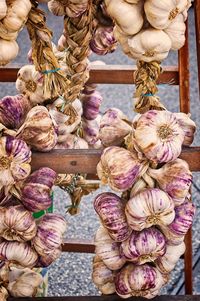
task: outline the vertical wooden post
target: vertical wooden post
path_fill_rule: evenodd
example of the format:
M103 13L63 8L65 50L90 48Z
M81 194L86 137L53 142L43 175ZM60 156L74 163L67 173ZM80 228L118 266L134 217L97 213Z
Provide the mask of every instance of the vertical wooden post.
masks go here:
M180 111L185 113L189 113L190 111L190 89L189 85L190 81L189 64L189 52L188 31L188 20L186 23L186 39L185 44L179 51L179 59L178 57L179 65L179 80L180 82L179 87L180 107ZM190 295L193 293L192 274L192 230L190 230L186 236L185 239L186 249L184 259L185 269L184 267L185 279L185 293Z
M198 71L199 88L199 97L200 95L200 0L195 0L194 3L195 22L196 32L196 39L197 55Z

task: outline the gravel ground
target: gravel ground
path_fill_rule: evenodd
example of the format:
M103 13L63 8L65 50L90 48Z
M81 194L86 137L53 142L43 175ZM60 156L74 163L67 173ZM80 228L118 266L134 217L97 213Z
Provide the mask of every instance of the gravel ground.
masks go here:
M64 253L58 261L51 266L49 270L49 296L74 295L92 295L99 294L91 280L91 264L93 255L87 254ZM67 237L80 238L92 238L99 224L92 205L92 200L99 190L91 196L83 198L81 205L81 211L79 215L74 217L66 216L68 223ZM134 88L132 85L100 85L98 88L104 98L103 104L101 110L103 112L110 107L118 107L131 118L135 115L132 111L132 96ZM193 10L191 10L189 14L190 59L191 73L191 109L192 117L197 124L198 130L194 143L196 145L200 145L199 140L200 108L198 95L197 72ZM196 187L193 188L193 200L197 207L197 213L193 228L193 248L194 256L197 252L200 244L200 233L198 223L198 218L200 214L199 192L196 188L200 187L200 178L198 172L194 176L194 182ZM164 104L172 111L179 111L178 94L179 91L177 86L172 86L164 85L159 88L159 94ZM128 59L119 49L113 54L102 58L95 55L91 55L91 60L95 60L100 59L109 64L132 64L132 60ZM28 52L30 45L27 33L23 29L18 39L21 50L16 62L25 64L26 60L26 53ZM183 262L179 261L169 283L163 291L163 294L173 293L178 281L182 276ZM68 196L57 187L55 190L55 211L63 213L69 202ZM54 17L49 13L47 17L48 23L54 33L54 41L56 42L62 31L62 18ZM11 83L1 83L0 97L7 95L12 95L16 94L15 86ZM177 53L173 52L164 63L168 65L177 65ZM200 293L200 278L198 272L194 279L195 293Z

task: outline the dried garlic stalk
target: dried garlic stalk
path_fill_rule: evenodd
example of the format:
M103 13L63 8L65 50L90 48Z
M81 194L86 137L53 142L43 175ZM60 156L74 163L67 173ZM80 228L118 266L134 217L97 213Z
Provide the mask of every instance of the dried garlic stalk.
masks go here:
M32 2L32 8L29 14L28 20L26 24L28 31L32 44L32 57L36 70L44 74L44 93L47 98L53 98L63 94L63 92L68 90L69 82L65 77L64 73L60 69L58 62L53 52L51 43L52 33L46 25L45 21L45 13L41 10L35 7L34 0Z
M160 62L156 62L156 61L148 63L143 61L138 61L137 64L137 68L138 68L134 75L135 79L136 91L134 95L135 101L135 111L142 114L148 111L149 110L165 110L165 108L160 101L158 96L155 96L156 92L157 94L158 89L156 85L157 80L162 71L161 67Z

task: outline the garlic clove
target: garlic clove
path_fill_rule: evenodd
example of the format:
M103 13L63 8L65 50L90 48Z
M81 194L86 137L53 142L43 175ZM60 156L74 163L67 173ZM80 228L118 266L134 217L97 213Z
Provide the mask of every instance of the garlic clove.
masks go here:
M127 203L125 208L125 212L129 226L136 231L141 231L146 228L148 228L154 225L170 225L173 221L175 216L174 205L172 200L166 193L159 189L155 188L150 188L140 192L130 199Z
M189 114L181 113L175 113L175 115L181 128L182 128L185 134L184 141L183 140L183 145L188 146L190 146L192 143L194 139L194 135L196 130L196 125L194 121L190 119L190 115Z
M91 120L96 119L99 113L101 102L102 104L102 100L103 100L101 95L100 92L96 91L95 88L97 88L90 85L86 85L81 95L81 99L83 107L83 115L86 119Z

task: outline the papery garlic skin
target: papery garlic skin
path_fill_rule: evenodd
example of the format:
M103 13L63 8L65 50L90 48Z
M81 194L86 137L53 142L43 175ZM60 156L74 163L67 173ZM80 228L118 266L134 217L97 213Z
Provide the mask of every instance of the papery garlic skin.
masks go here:
M177 50L184 46L185 42L185 36L186 26L184 22L184 16L181 14L179 14L164 31L169 37L172 43L171 48L173 50Z
M192 143L194 139L194 135L196 130L196 126L195 122L191 119L189 114L184 114L186 113L178 112L180 113L175 113L175 115L181 128L182 128L185 134L184 141L183 140L183 145L188 146L190 146Z
M145 61L145 62L160 61L164 60L168 55L169 51L171 48L172 43L169 37L164 31L152 28L148 28L139 32L138 34L132 37L128 38L128 44L131 57L135 59Z
M7 10L7 5L6 0L2 0L0 3L0 20L4 18L6 16Z
M10 136L5 137L1 137L0 140L0 191L4 187L7 193L11 186L18 182L26 179L30 173L31 169L30 163L31 159L31 152L28 146L23 140L14 138Z
M22 95L17 95L15 96L7 96L3 97L0 101L0 121L2 124L10 129L16 129L20 127L24 121L28 112L31 108L29 103L26 97Z
M86 85L81 95L81 99L83 106L83 115L86 119L91 120L92 120L96 119L99 113L101 102L102 104L102 100L103 100L101 95L100 92L99 92L95 90L95 86L94 88L89 85Z
M28 177L24 183L22 190L22 196L21 201L23 204L29 211L34 212L39 212L39 211L48 209L51 205L52 203L51 194L51 190L55 182L57 176L56 172L49 168L45 167L38 169L34 172Z
M108 183L111 188L116 191L124 191L130 188L135 182L135 181L145 173L148 167L148 162L145 161L141 163L137 157L137 153L127 151L126 149L115 146L105 148L101 156L101 159L97 166L97 173L103 185Z
M89 147L88 142L83 139L72 134L65 134L64 132L65 140L66 141L62 141L56 144L54 148L55 149L88 149Z
M22 139L34 149L38 151L45 152L47 152L53 149L57 142L57 137L56 130L54 126L53 120L52 120L48 111L44 106L36 106L31 109L28 113L26 119L24 123L20 128L17 133L17 137L21 138Z
M183 130L180 126L177 119L175 114L168 111L161 111L151 110L141 115L141 116L137 122L135 133L135 138L138 145L147 158L157 163L162 163L172 161L176 159L180 155L185 134Z
M65 218L62 215L54 213L46 213L39 221L39 227L47 230L48 229L53 229L59 232L60 232L61 235L64 235L67 226Z
M117 46L117 42L114 37L113 32L113 27L108 27L99 26L96 30L91 41L90 42L90 47L93 52L99 55L106 55L107 53L111 53L115 50Z
M25 65L18 71L16 83L16 88L19 92L27 97L32 105L35 105L43 103L46 98L44 94L44 76L39 72L35 70L35 66L33 65Z
M126 240L122 242L120 249L121 250L121 254L125 256L126 260L133 262L133 263L141 265L147 262L152 262L159 257L163 256L165 254L166 248L165 246L166 244L165 238L163 234L157 229L153 227L147 229L145 229L140 232L134 231L132 232L130 237Z
M0 259L12 262L14 262L24 267L28 267L32 268L36 263L38 259L38 256L36 252L31 247L28 243L18 242L13 241L9 242L1 242L0 245Z
M16 41L14 40L8 41L0 38L0 66L3 66L7 64L17 57L19 51L19 47Z
M36 234L37 230L36 223L31 213L24 208L23 206L19 205L17 206L13 206L6 208L4 208L4 214L0 214L0 235L5 239L11 241L15 240L20 242L27 241L31 240Z
M175 217L175 214L173 201L166 193L159 189L155 188L150 188L140 192L130 199L126 204L125 211L128 223L131 228L136 231L142 231L143 229L148 228L154 225L168 225L172 223Z
M98 256L95 256L93 260L93 266L92 279L94 283L98 288L102 294L107 295L115 293L115 289L114 278L113 272L104 264Z
M83 137L88 143L91 147L98 143L99 143L99 147L101 147L101 142L99 139L99 134L100 124L101 116L99 115L96 119L92 120L88 120L84 118L82 118L82 125L83 133Z
M96 233L95 238L95 252L96 254L104 263L110 270L118 270L123 267L126 261L125 257L120 254L120 243L114 241L110 236L107 230L102 226L100 226Z
M124 115L122 111L116 108L110 108L112 109L108 109L102 117L100 123L100 131L99 136L101 141L104 146L119 145L121 145L124 140L124 137L128 135L132 130L132 128L128 119L126 115Z
M166 227L167 226L160 226L160 228L163 234L164 234L170 245L178 245L182 243L187 232L191 226L192 224L195 212L195 208L194 204L191 203L193 202L186 202L181 205L175 208L175 217L172 223Z
M143 297L150 299L156 296L159 292L162 286L166 283L166 279L159 271L159 270L154 267L145 264L141 266L137 266L131 263L130 263L122 269L116 276L115 279L116 293L122 298L128 298L132 296Z
M144 8L147 19L151 25L155 28L159 29L163 29L167 28L174 19L187 8L188 2L187 0L178 0L176 1L170 0L163 2L158 1L160 0L146 0L144 6Z
M124 211L124 207L123 200L118 196L113 193L107 192L99 194L95 199L94 202L94 208L101 220L103 225L107 229L110 236L114 241L118 241L119 242L127 239L130 235L131 231L128 225Z
M3 301L7 301L8 296L8 292L6 288L2 286L0 288L0 300Z
M184 242L180 243L182 244L177 245L173 245L167 244L166 247L166 252L164 256L157 259L155 262L157 268L161 273L166 274L170 273L174 268L180 257L184 254L186 247Z
M189 192L192 182L192 173L189 169L189 166L186 161L183 160L178 158L175 161L169 162L164 165L159 169L149 169L148 172L149 175L156 180L160 188L169 194L174 201L175 205L179 205L184 202Z
M17 278L14 280L9 282L8 286L8 290L11 296L14 297L33 297L36 295L37 291L37 289L42 282L43 280L42 276L40 274L29 269L25 269L23 270L19 270L19 274ZM11 273L12 275L12 270L11 269ZM15 270L13 271L14 273L15 271Z
M53 263L55 261L61 256L62 252L61 248L57 248L59 249L52 249L54 250L47 252L49 253L44 255L46 256L39 256L38 265L43 267L47 267Z

